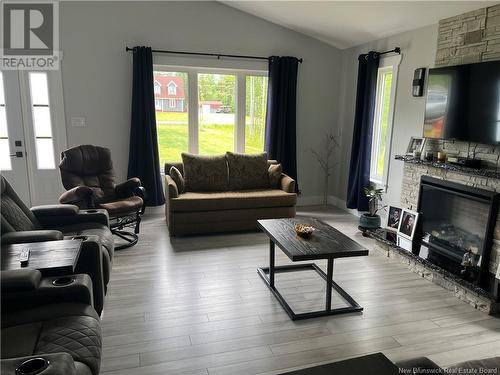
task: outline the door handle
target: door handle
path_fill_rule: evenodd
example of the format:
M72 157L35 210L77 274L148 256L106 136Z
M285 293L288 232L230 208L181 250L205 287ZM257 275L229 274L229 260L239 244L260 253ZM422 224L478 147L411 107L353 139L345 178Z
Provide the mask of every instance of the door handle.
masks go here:
M21 158L23 157L23 153L22 151L18 151L13 154L10 154L10 157L14 157Z

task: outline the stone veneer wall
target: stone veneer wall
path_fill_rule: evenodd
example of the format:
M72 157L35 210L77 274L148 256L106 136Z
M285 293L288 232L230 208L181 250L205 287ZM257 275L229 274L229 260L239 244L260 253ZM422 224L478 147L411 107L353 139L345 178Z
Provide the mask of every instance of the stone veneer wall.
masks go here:
M473 11L460 15L444 19L439 22L437 50L435 62L436 67L500 60L500 4L494 6ZM473 143L448 141L427 141L426 150L437 151L443 151L451 155L467 156L484 160L490 166L500 167L500 147Z
M439 21L437 52L434 66L438 67L496 60L500 60L500 4L488 8L484 8ZM405 163L402 185L401 202L402 206L411 209L416 209L417 205L420 176L426 175L484 189L500 192L500 180L459 173L427 166ZM443 151L450 155L465 156L484 160L489 167L500 167L500 146L455 141L427 140L426 150ZM500 222L497 217L497 223L494 234L494 240L489 268L490 272L495 273L500 262Z

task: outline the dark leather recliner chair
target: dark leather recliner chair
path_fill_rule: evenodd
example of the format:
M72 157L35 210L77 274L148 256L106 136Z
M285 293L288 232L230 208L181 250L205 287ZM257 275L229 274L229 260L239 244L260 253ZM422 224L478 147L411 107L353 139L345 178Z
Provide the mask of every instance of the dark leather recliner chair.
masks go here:
M110 217L112 233L128 242L124 245L116 246L117 250L132 246L137 243L140 228L141 216L144 212L145 208L144 204L145 190L141 185L141 181L137 178L132 178L120 184L115 184L115 177L110 150L106 148L92 145L80 145L61 152L62 159L59 166L63 185L67 190L59 199L60 203L67 204L74 204L83 209L100 208L107 210ZM130 232L123 229L134 225L134 233Z
M89 275L71 275L69 284L62 286L54 285L54 277L42 278L39 271L31 269L1 271L2 297L1 347L1 373L6 375L23 374L15 370L28 360L32 362L27 368L33 370L39 365L48 367L41 374L62 375L98 375L101 358L102 338L99 318L92 306L92 285Z
M95 308L100 315L103 307L105 290L111 273L114 250L114 243L112 234L109 228L108 216L105 210L96 210L95 212L81 211L74 205L55 205L37 206L30 209L23 203L6 179L2 175L1 180L1 245L8 244L62 240L66 236L83 236L84 240L76 269L76 272L88 274L92 277Z

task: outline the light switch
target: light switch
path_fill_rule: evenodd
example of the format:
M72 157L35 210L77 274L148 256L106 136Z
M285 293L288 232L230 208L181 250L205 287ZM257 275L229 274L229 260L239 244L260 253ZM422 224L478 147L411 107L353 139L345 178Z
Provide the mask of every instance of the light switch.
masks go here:
M74 127L85 127L86 125L86 121L85 117L71 117L71 126Z

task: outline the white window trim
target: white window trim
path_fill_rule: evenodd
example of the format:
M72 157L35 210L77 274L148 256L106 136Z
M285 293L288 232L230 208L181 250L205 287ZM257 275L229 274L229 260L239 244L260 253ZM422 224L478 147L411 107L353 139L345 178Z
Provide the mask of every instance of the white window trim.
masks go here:
M386 191L388 187L388 180L392 140L392 134L394 122L394 118L398 80L398 76L399 66L403 55L398 55L380 58L377 79L377 92L375 108L374 122L379 121L380 117L376 115L382 110L381 96L381 92L380 88L382 85L380 78L382 74L392 69L392 83L390 97L390 103L388 119L388 127L386 137L386 147L384 157L384 169L382 179L380 179L371 173L376 167L376 154L375 145L376 134L374 133L372 135L371 161L370 166L370 182L375 184L377 188L380 188ZM379 129L378 124L373 124L373 132Z
M245 153L245 122L246 76L268 76L268 71L264 70L241 69L219 68L160 65L155 64L153 68L156 71L188 73L188 152L195 154L199 154L199 134L198 111L198 74L208 73L213 74L230 74L236 76L236 98L234 140L235 143L234 148L235 152L241 153Z

